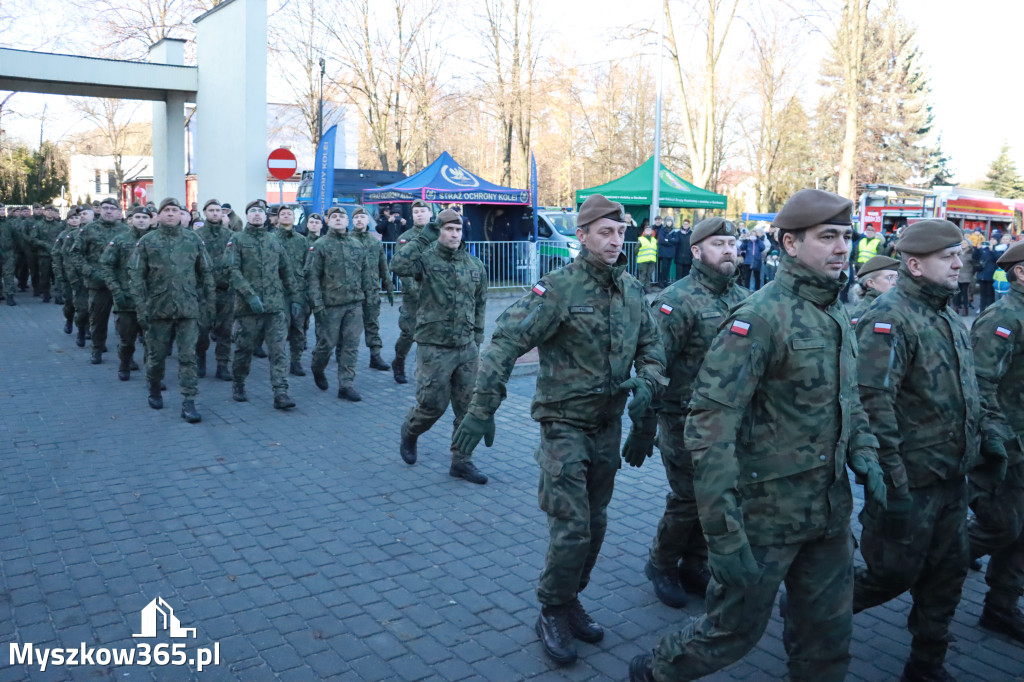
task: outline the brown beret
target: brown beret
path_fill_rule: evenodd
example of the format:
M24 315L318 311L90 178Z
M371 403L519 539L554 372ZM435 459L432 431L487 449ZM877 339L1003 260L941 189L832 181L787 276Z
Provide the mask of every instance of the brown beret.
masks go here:
M620 222L625 222L623 204L611 201L599 194L594 194L587 198L581 206L577 218L577 225L583 227L603 218L608 218Z
M172 197L169 197L162 200L159 205L158 212L162 212L166 207L171 206L181 209L181 205L178 200Z
M1008 248L997 260L997 264L1005 270L1008 270L1018 263L1024 262L1024 241L1019 241Z
M694 227L690 236L690 246L694 245L707 238L717 235L736 236L737 232L735 225L732 222L720 217L711 217L701 221Z
M352 212L351 217L353 218L357 215L369 215L367 211L361 205Z
M221 206L219 201L211 198L204 203L203 208L204 211L212 205Z
M326 215L327 218L336 213L341 213L348 217L347 212L342 208L338 206L333 206L327 210Z
M251 201L247 204L245 209L246 213L253 208L258 208L266 210L266 201L262 199L258 199Z
M848 226L852 224L851 212L853 205L852 201L827 191L814 189L802 189L791 196L772 222L772 226L782 230L795 231L809 228L824 224Z
M269 215L278 215L280 208L279 206L271 206L267 211Z
M79 210L77 206L73 206L75 207L70 208L65 218L66 219L77 216L79 214Z
M906 226L895 246L899 252L912 255L927 255L948 248L960 245L963 240L963 235L959 227L949 221L942 219L928 219Z
M429 208L429 205L422 199L416 199L411 203L411 208L415 208L419 207L424 208Z
M436 224L440 227L449 223L457 223L462 224L462 218L459 213L451 209L446 209L440 212L439 212L436 218Z
M116 199L107 197L100 202L100 205L111 205L115 207L120 208L120 204Z
M893 270L898 271L900 266L900 261L883 255L876 255L862 264L857 271L857 276L860 277L882 270Z

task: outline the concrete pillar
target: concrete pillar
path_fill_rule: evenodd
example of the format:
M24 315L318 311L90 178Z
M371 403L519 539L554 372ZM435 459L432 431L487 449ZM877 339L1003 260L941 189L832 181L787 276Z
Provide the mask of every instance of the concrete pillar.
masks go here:
M194 20L197 32L196 41L199 60L195 143L195 169L197 177L199 205L211 197L230 204L242 216L246 202L266 197L267 117L267 0L227 0Z
M153 145L153 187L152 196L146 197L158 204L164 197L173 197L185 204L185 149L184 112L185 98L183 94L169 92L164 102L153 102L152 125ZM150 47L149 62L184 66L184 40L180 39L164 38Z

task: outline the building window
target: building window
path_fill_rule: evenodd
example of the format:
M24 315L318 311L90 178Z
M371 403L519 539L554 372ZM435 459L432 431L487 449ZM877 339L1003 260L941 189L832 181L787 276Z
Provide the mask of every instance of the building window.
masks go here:
M98 168L95 171L95 176L94 180L95 186L94 192L98 194L101 192L101 172Z
M116 176L114 171L108 171L107 179L108 187L107 193L117 194L118 190Z

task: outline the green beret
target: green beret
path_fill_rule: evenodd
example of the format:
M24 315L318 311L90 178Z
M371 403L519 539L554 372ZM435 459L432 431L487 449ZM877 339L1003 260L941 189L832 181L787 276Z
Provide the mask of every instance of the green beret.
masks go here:
M357 215L369 215L363 206L359 206L352 212L351 217L353 218Z
M278 215L280 208L279 206L271 206L268 210L268 215Z
M143 214L147 216L147 217L151 217L152 215L149 209L143 206L137 206L128 211L127 217L130 218L137 214Z
M900 266L900 261L883 255L876 255L861 265L857 271L857 277L861 277L882 270L891 270L898 271Z
M327 210L325 214L326 218L330 218L330 216L336 213L342 213L347 219L348 213L344 209L338 206L333 206Z
M827 191L812 189L803 189L791 196L772 222L772 226L782 230L797 231L825 224L847 226L852 225L851 213L853 205L852 201Z
M258 199L251 201L247 204L245 209L246 213L253 208L258 208L266 210L266 204L265 200L261 199Z
M120 204L116 199L108 197L102 200L99 205L111 205L117 208L120 208Z
M602 218L608 218L618 222L625 222L623 204L613 202L598 193L587 198L580 207L577 219L577 225L581 227L586 226Z
M700 221L693 229L690 236L690 246L695 245L705 239L717 235L722 235L735 237L737 233L737 229L732 222L720 217L712 217Z
M219 201L211 198L204 203L203 208L204 212L209 206L214 205L220 207L221 205Z
M316 213L311 213L307 218L307 222L310 220L318 220L322 222L323 222L323 218L320 214Z
M959 227L947 220L941 219L926 219L905 227L894 247L901 253L920 256L934 253L951 247L960 245L963 240L963 235Z
M182 208L178 200L172 197L169 197L162 200L159 205L158 212L162 212L165 208L169 206L173 206L179 209Z
M1020 241L1011 246L998 258L997 263L1002 268L1007 271L1015 265L1024 261L1024 241Z
M416 199L411 203L411 208L418 208L416 207L425 208L429 208L429 205L422 199Z
M441 227L449 223L457 223L462 224L462 218L459 213L451 209L446 209L437 214L436 223L439 227Z

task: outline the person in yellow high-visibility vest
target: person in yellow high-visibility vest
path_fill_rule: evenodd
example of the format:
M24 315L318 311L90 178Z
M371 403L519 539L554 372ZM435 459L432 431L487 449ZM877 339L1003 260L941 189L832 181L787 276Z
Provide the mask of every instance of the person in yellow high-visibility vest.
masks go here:
M643 234L638 239L639 245L637 255L638 277L641 284L647 289L652 282L657 260L657 238L654 234L652 229L649 225L644 228Z
M873 226L867 225L862 236L857 242L858 254L856 260L858 266L866 262L878 254L878 251L882 244L882 239L876 236L876 232Z

